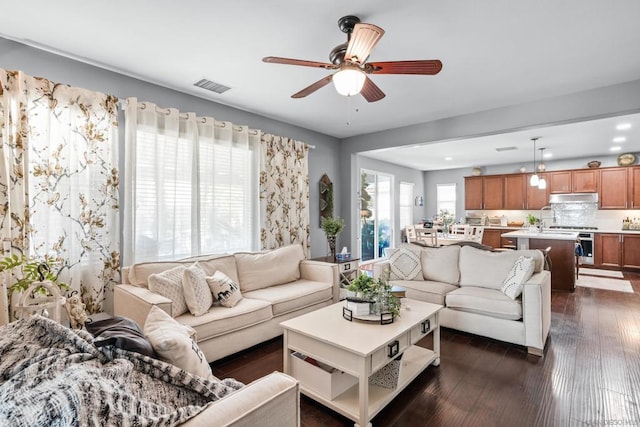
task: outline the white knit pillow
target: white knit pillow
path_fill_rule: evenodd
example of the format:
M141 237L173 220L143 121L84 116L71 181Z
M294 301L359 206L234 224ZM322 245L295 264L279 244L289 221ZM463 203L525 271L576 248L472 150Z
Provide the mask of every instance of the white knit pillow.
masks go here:
M183 289L183 277L186 266L178 266L156 274L151 274L148 279L148 287L150 291L164 296L172 301L172 316L176 317L188 311Z
M206 313L213 303L213 298L205 277L205 273L198 263L198 261L184 270L183 279L183 287L186 303L191 314L195 316L200 316Z
M534 272L535 262L533 258L523 256L519 256L505 279L502 286L502 292L510 298L515 300L522 292L524 284L527 282Z
M221 271L216 271L213 276L206 278L206 281L214 298L222 305L226 307L233 307L243 298L237 283L236 283Z
M204 355L196 343L196 334L194 329L187 325L180 324L161 309L154 305L149 312L145 322L143 331L145 335L150 341L155 351L161 359L195 375L205 378L214 380L215 378L212 373L211 369Z
M419 278L422 279L422 269L419 249L416 250L405 246L399 248L389 250L390 274L390 280L414 280Z

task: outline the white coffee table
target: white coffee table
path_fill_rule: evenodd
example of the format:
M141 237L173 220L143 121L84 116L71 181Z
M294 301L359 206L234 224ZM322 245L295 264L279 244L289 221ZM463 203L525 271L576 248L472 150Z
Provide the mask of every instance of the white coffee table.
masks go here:
M328 407L353 420L356 426L371 426L370 420L381 410L416 377L431 364L438 366L440 362L440 335L438 313L443 307L439 305L403 298L400 315L393 323L384 325L378 323L343 319L342 312L344 301L280 323L284 330L284 372L292 375L292 352L299 352L357 378L357 384L333 399L317 392L318 388L315 384L310 384L309 375L299 379L301 392ZM369 385L368 377L403 353L397 387L392 389ZM413 345L429 333L433 333L433 350ZM310 365L310 369L320 369Z

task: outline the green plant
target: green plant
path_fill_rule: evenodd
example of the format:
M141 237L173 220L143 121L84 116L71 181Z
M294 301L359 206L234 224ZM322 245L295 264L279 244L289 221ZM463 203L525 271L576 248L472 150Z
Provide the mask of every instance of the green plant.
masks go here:
M56 285L63 290L69 290L70 288L67 284L59 281L56 272L54 274L55 260L48 258L43 260L28 257L24 255L14 255L6 257L0 260L0 272L9 271L17 278L16 282L7 289L16 292L24 292L35 282L49 281ZM36 293L47 294L46 288L40 286L35 289Z
M327 218L323 218L321 222L321 229L325 232L326 236L336 236L343 230L344 226L344 220L338 217L334 218L335 217L329 217Z
M527 214L527 218L526 216L527 222L531 225L535 225L539 220L538 218L531 214Z
M384 277L389 275L386 270L381 278L375 279L363 273L353 280L347 289L366 300L381 304L386 308L384 309L393 313L394 317L399 315L400 307L400 302L398 298L391 293L392 286Z
M375 281L372 277L368 276L366 273L362 273L352 281L349 285L347 289L360 295L366 299L368 299Z

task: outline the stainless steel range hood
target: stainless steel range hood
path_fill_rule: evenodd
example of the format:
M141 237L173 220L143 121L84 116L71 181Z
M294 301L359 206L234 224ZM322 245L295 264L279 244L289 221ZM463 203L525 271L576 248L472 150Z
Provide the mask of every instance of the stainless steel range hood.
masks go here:
M598 193L565 193L563 194L554 194L550 195L550 204L560 204L575 203L598 204Z

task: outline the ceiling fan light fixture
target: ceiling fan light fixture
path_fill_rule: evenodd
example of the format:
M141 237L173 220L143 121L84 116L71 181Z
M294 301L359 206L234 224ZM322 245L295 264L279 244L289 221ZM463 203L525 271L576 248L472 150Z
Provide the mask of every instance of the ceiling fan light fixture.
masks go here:
M360 93L364 85L366 78L366 74L357 67L345 67L334 74L332 78L336 90L340 95L347 96L352 96Z

